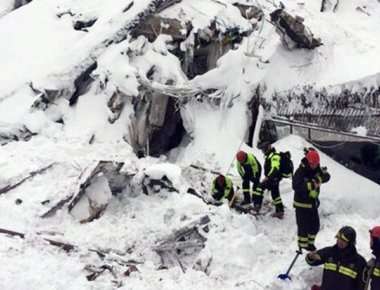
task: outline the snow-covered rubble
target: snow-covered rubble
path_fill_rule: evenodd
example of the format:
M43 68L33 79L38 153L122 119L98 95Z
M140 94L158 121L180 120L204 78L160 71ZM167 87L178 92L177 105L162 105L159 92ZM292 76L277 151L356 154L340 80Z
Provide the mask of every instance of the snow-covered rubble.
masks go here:
M139 272L134 272L126 279L122 289L150 289L180 287L187 289L193 288L208 289L218 287L222 289L244 289L261 285L274 289L306 289L306 284L312 281L318 281L319 270L310 270L302 260L295 265L292 284L276 281L276 276L285 270L296 248L296 230L292 205L293 194L289 189L289 181L285 180L281 185L283 199L286 206L285 220L274 219L268 216L258 219L229 210L227 204L220 207L207 206L199 199L186 193L186 188L193 186L178 166L168 164L163 160L143 159L133 161L127 150L108 146L107 151L119 152L119 160L128 161L128 168L133 171L142 169L152 177L159 178L166 175L180 191L176 192L162 191L158 194L144 195L141 190L133 193L127 189L116 197L112 197L102 217L88 224L80 224L63 208L55 216L41 220L39 216L46 206L39 203L52 197L52 193L64 190L77 178L78 162L82 164L88 158L105 158L101 147L96 147L79 161L74 158L80 151L67 145L44 141L45 159L61 161L59 165L5 194L0 196L1 218L1 227L26 232L29 238L24 241L0 236L2 243L0 250L3 261L9 266L0 271L4 285L13 289L21 289L30 283L41 289L62 289L64 283L67 289L110 289L112 278L106 275L95 282L87 282L83 268L88 263L100 264L95 258L80 253L73 253L68 256L49 246L37 244L29 239L37 232L59 232L59 240L78 245L82 249L98 247L115 249L120 252L133 248L123 259L137 259L144 263L137 265ZM333 243L336 230L344 224L351 224L358 232L358 248L364 255L369 256L367 229L379 223L378 206L380 199L380 190L379 186L351 172L321 153L321 162L332 174L332 180L321 188L321 232L317 239L317 246L323 246ZM206 213L211 219L205 247L194 262L199 265L194 270L190 269L183 274L179 268L157 271L161 261L152 249L158 241ZM21 158L24 164L33 164L38 155L37 139L14 146L8 144L2 152L2 160L8 160L4 168L18 172L16 160ZM299 137L291 136L274 144L280 150L290 150L296 166L303 155L303 148L310 145ZM36 254L43 258L41 267L32 267ZM206 175L205 186L209 186L213 175ZM15 198L22 198L23 204L15 205ZM9 269L18 269L25 274L21 276ZM60 276L52 273L59 268ZM261 162L263 156L256 152Z
M378 86L380 37L380 3L371 0L341 1L337 10L320 13L320 1L282 1L291 14L303 17L314 34L322 39L323 45L313 50L286 50L268 19L268 14L280 6L276 1L237 1L243 4L258 5L266 15L260 20L249 21L243 18L231 0L185 0L161 12L166 17L182 15L197 29L205 28L217 18L219 27L239 27L243 31L251 30L253 21L256 29L217 61L217 67L190 80L182 70L181 60L173 51L171 37L161 34L153 43L144 38L131 39L126 30L153 1L35 0L11 13L12 0L0 2L0 34L5 40L0 42L0 111L1 133L17 135L24 126L35 135L29 141L9 142L0 147L0 183L2 188L21 180L30 173L53 164L47 170L35 175L0 195L0 227L26 234L24 239L0 234L0 288L20 290L31 289L47 290L118 289L234 289L303 290L320 281L321 270L309 268L301 257L292 272L293 281L278 281L277 276L286 270L296 251L296 227L292 204L293 196L290 179L281 183L282 198L287 209L284 220L240 214L229 209L226 204L215 207L186 192L189 186L207 194L215 174L190 168L189 164L197 164L205 168L231 174L235 187L241 184L233 162L237 150L242 149L252 152L263 162L263 154L256 148L250 148L243 142L247 139L251 118L247 106L259 84L263 96L269 101L274 93L302 90L303 87L326 88L337 94L343 86L360 90L362 86ZM321 231L316 240L318 247L333 244L337 229L348 223L358 231L358 249L367 259L370 255L368 240L368 229L379 223L380 186L351 172L320 152L322 163L332 175L331 181L321 187ZM147 90L172 93L181 92L189 98L197 92L208 94L208 89L217 90L219 105L177 97L175 111L180 113L187 138L166 156L138 158L132 147L130 126L136 116L136 101L146 101L140 96L142 80L150 82ZM165 268L155 248L160 241L205 215L210 218L203 248L189 259L185 273L181 266ZM68 207L73 195L81 190L83 171L101 161L117 162L124 165L118 171L120 179L101 173L93 178L80 202L69 212ZM297 167L303 155L303 148L311 145L298 136L290 136L275 143L277 149L291 152L294 163ZM114 272L107 270L94 281L87 281L88 269L100 268L105 265L113 265ZM68 253L47 243L46 238L75 245L75 250ZM78 222L88 219L90 209L102 210L102 216L88 223ZM52 216L40 217L56 204L67 199ZM75 23L93 21L86 29L74 29ZM74 84L84 73L84 86ZM357 131L363 135L366 129L358 127ZM144 194L144 186L153 188ZM131 271L130 265L135 266L138 271ZM156 188L156 181L164 182Z

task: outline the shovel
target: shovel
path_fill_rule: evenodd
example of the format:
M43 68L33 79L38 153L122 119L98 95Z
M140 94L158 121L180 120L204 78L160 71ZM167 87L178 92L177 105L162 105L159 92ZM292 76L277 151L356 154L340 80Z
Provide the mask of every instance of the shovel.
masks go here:
M289 274L295 263L297 259L301 254L302 256L302 250L298 250L297 249L296 254L289 267L286 273L278 275L278 278L282 280L291 280L291 276L290 278Z

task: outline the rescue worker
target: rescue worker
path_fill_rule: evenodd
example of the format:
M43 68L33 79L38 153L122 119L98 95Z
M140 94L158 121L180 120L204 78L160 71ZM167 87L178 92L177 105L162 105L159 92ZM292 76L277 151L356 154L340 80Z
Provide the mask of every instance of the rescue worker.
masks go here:
M315 240L320 228L320 223L318 210L319 204L320 185L329 181L330 177L326 167L320 168L320 158L318 153L314 148L309 148L305 150L305 157L302 159L300 164L293 177L292 184L294 192L294 201L293 205L295 209L298 235L298 245L300 249L305 249L313 252L316 248L314 244Z
M275 212L272 216L282 219L284 215L284 206L280 195L279 184L282 178L282 174L280 169L281 161L281 157L280 155L270 143L268 143L261 146L265 156L264 171L265 177L261 183L260 190L256 190L253 194L254 194L255 209L260 210L263 198L263 193L265 189L269 190L271 193L273 203L275 207Z
M261 171L262 170L261 165L254 155L251 153L247 153L244 151L239 151L236 155L237 162L236 164L238 173L239 173L242 179L242 184L244 199L241 205L246 205L251 203L251 195L250 184L252 181L252 193L258 190L262 190L259 187L260 183Z
M343 226L338 232L336 236L337 241L334 246L321 249L317 251L311 252L306 255L306 262L312 266L324 265L324 268L321 287L314 285L311 289L332 290L363 290L365 286L364 276L366 264L365 260L357 251L355 246L356 240L356 232L351 226Z
M234 196L234 192L232 180L228 177L223 175L219 175L212 181L211 195L214 199L218 201L222 201L223 198L226 198L229 202L233 202Z
M371 285L370 289L373 290L379 290L380 288L380 226L377 226L370 230L370 246L372 250L372 252L375 257L368 262L368 279L367 284Z

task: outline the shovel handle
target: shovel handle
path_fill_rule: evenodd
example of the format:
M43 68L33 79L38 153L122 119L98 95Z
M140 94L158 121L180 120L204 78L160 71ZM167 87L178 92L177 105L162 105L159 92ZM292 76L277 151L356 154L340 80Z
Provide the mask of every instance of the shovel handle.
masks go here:
M289 275L290 272L299 256L303 253L302 252L301 250L297 250L296 253L296 254L291 263L286 273L285 274L281 274L277 277L283 280L288 279L292 280L291 279Z

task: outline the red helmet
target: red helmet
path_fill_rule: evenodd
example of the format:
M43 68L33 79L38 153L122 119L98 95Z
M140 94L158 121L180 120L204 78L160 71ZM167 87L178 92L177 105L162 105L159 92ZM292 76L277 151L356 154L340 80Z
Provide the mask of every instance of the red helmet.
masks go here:
M306 154L306 158L310 166L315 167L319 165L320 163L320 158L318 152L314 149L310 149Z
M370 230L370 234L372 238L375 238L380 239L380 226L378 226L374 227L374 228Z
M216 179L216 183L220 186L224 186L225 182L225 177L223 175L219 175Z
M242 162L246 161L247 157L247 153L243 151L239 151L236 155L236 160L237 158L238 162L242 163Z

